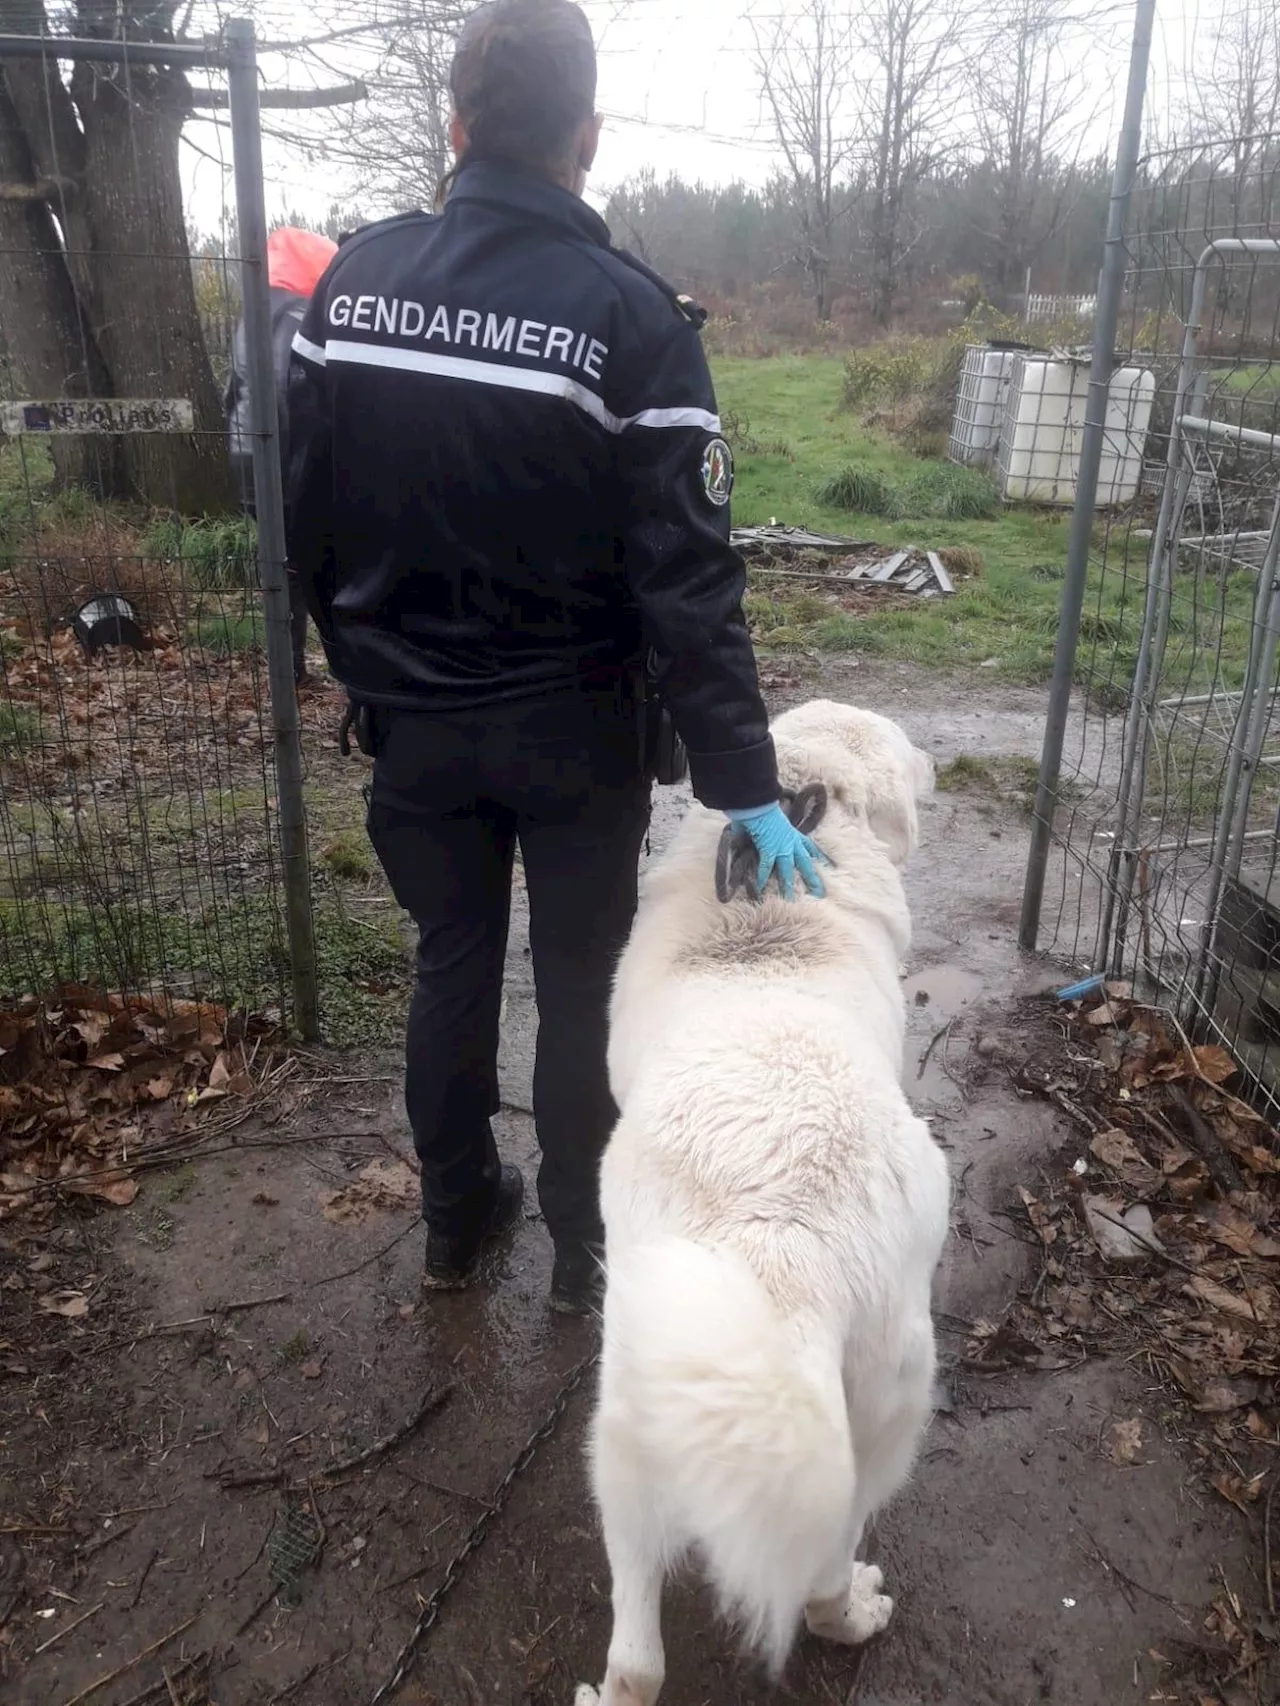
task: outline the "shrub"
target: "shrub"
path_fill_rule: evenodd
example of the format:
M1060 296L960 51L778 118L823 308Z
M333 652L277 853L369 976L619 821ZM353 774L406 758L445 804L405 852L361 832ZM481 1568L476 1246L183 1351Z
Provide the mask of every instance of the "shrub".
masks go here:
M893 486L875 471L846 465L820 484L814 493L817 502L829 507L889 518L897 513L897 498Z
M973 579L985 576L986 564L981 550L974 546L962 544L941 549L938 555L944 566L955 579Z
M999 512L999 498L991 478L982 470L970 467L938 464L925 467L901 490L899 501L899 513L904 518L934 518L954 520L972 520L989 519Z
M847 354L844 363L843 407L851 409L880 405L899 406L924 389L937 357L936 345L929 339L914 337L890 339Z
M896 520L933 518L955 520L988 519L999 512L999 497L989 476L982 470L939 463L924 465L905 485L895 486L877 472L848 465L825 480L815 491L816 501L826 506Z

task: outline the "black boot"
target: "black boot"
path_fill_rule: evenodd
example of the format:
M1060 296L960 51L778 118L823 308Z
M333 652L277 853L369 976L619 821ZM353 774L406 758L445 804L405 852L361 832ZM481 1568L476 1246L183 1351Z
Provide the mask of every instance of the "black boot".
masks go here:
M594 1247L582 1243L557 1247L554 1263L550 1295L550 1308L559 1314L585 1316L599 1314L603 1305L605 1274L601 1253Z
M514 1166L502 1165L493 1207L478 1230L468 1230L465 1234L450 1235L428 1228L424 1265L423 1284L426 1289L447 1291L464 1289L472 1282L483 1247L510 1230L520 1217L524 1196L524 1183L520 1171Z

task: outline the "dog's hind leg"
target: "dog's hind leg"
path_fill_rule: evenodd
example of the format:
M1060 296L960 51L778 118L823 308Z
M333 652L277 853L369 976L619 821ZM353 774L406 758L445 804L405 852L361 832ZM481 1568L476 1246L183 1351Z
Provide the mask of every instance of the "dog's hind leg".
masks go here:
M856 1561L850 1563L860 1545L864 1523L860 1519L856 1525L854 1543L840 1560L834 1561L825 1581L821 1581L806 1608L805 1619L809 1632L819 1638L847 1645L860 1645L887 1627L894 1609L893 1600L881 1592L884 1580L883 1573L878 1566Z
M612 1579L613 1624L605 1680L600 1692L582 1685L575 1695L575 1706L655 1706L664 1680L665 1660L660 1623L662 1590L665 1572L662 1538L651 1502L638 1493L635 1465L618 1461L610 1447L608 1425L597 1429L595 1457L595 1485Z

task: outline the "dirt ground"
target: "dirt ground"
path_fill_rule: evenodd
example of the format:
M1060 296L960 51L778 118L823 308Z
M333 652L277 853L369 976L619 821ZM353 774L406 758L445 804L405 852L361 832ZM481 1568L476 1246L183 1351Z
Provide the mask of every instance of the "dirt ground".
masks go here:
M132 1207L66 1217L34 1238L13 1222L0 1233L0 1694L15 1706L99 1705L360 1706L373 1701L464 1541L596 1342L594 1328L546 1313L550 1247L534 1211L476 1293L426 1301L419 1290L420 1237L405 1201L409 1140L391 1054L317 1065L324 1089L284 1125L245 1124L222 1152L175 1171L148 1174ZM1034 1278L1040 1257L1010 1211L1018 1189L1077 1156L1083 1142L1054 1107L1020 1093L996 1061L1030 1053L1054 1027L1044 994L1068 967L1021 961L1014 946L1027 817L1009 798L975 789L938 795L908 880L916 935L909 976L909 1087L952 1159L956 1212L936 1303L946 1379L915 1481L870 1537L898 1604L889 1633L858 1655L801 1643L777 1697L741 1661L693 1581L670 1587L666 1615L669 1706L754 1706L767 1700L860 1706L1108 1706L1121 1701L1253 1703L1277 1698L1263 1665L1195 1672L1210 1604L1223 1598L1263 1618L1262 1511L1247 1518L1208 1489L1192 1429L1144 1360L1087 1359L1055 1372L978 1373L965 1364L969 1322L996 1319ZM405 1706L568 1706L575 1681L600 1678L608 1635L608 1576L582 1464L589 1372L462 1569L395 1696ZM897 717L936 758L1034 756L1039 747L1044 695L865 662L774 685L779 700L829 692ZM535 1164L529 1097L535 1011L521 914L508 962L501 1135L508 1158ZM1117 1420L1143 1419L1141 1455L1118 1464L1103 1443ZM58 1288L87 1294L88 1315L68 1320L38 1306ZM351 1189L376 1164L382 1203L351 1219ZM326 1469L395 1434L383 1455L330 1474ZM656 853L681 804L664 798L654 821ZM444 1401L407 1433L403 1424L446 1387Z

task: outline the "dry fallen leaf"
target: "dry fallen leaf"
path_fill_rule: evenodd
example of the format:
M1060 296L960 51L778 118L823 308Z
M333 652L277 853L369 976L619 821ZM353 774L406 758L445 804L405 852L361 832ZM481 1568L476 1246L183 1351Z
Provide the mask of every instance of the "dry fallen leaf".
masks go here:
M123 1054L112 1052L95 1057L87 1062L88 1068L112 1072L118 1072L123 1070L125 1063Z
M1255 1323L1267 1318L1274 1295L1262 1289L1253 1291L1249 1297L1238 1295L1206 1275L1195 1275L1183 1289L1223 1312Z
M1220 1380L1210 1382L1201 1391L1195 1403L1196 1411L1207 1414L1226 1414L1252 1403L1258 1398L1260 1389L1258 1381L1246 1378L1241 1378L1234 1381Z
M1112 1436L1109 1454L1113 1462L1120 1465L1132 1465L1139 1461L1139 1455L1142 1445L1142 1418L1136 1417L1113 1424L1111 1431Z
M1053 1245L1058 1236L1058 1230L1051 1222L1050 1215L1039 1201L1024 1187L1019 1187L1019 1194L1027 1213L1029 1221L1045 1246Z
M1211 1484L1220 1495L1246 1516L1250 1515L1250 1506L1257 1498L1268 1471L1263 1471L1247 1481L1236 1475L1229 1475L1224 1471L1219 1471L1210 1478Z
M362 1169L356 1181L342 1190L320 1193L325 1219L335 1223L363 1221L375 1210L399 1210L414 1207L420 1198L420 1183L411 1169L404 1162L377 1160Z
M47 1294L38 1300L40 1308L68 1319L80 1319L87 1315L89 1308L88 1300L83 1292L72 1290L64 1290Z
M100 1179L90 1174L73 1177L65 1181L65 1188L77 1194L109 1203L113 1206L124 1207L131 1205L137 1197L139 1187L137 1181L130 1177Z
M1140 1152L1127 1132L1117 1126L1097 1134L1091 1141L1090 1149L1095 1158L1119 1171L1129 1164L1150 1170L1150 1166Z
M1222 1084L1234 1076L1237 1070L1236 1064L1229 1052L1217 1045L1207 1045L1194 1048L1194 1057L1201 1077L1214 1085Z

